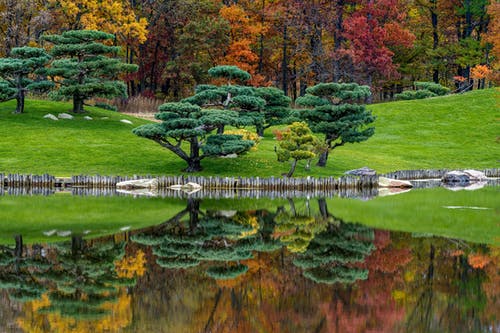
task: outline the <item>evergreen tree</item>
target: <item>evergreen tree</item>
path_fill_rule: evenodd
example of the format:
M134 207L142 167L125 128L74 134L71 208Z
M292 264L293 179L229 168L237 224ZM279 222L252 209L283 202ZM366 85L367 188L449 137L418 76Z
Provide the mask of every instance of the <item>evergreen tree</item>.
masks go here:
M235 84L247 82L251 77L247 72L235 66L225 66L212 67L208 72L210 76L216 80L224 82L224 84L218 85L199 85L196 89L195 95L185 99L183 101L198 105L204 108L208 107L236 111L240 121L238 125L250 125L256 127L256 131L259 136L263 136L265 129L271 126L283 123L283 120L287 118L290 110L289 106L291 101L280 89L265 87L258 88ZM219 134L224 133L224 124L217 129Z
M243 140L241 135L229 135L212 133L218 128L228 125L236 125L240 123L236 111L211 109L203 110L197 105L185 102L165 103L158 108L160 112L154 116L163 123L143 125L133 130L136 135L153 140L171 151L186 162L188 166L184 171L189 172L202 171L201 160L209 156L222 156L234 153L238 154L246 152L254 145L253 141ZM183 144L187 142L188 151Z
M367 86L361 86L355 83L321 83L306 90L307 94L297 99L295 104L312 108L300 111L298 116L307 122L314 133L320 133L325 135L325 144L327 149L321 154L317 165L322 167L326 166L329 152L337 147L342 146L347 143L352 143L365 141L374 134L374 128L366 126L374 122L375 118L370 111L366 110L365 105L356 103L370 96L370 88Z
M9 58L0 58L0 77L4 80L0 82L0 101L16 99L17 103L15 113L24 113L25 96L27 91L39 89L46 89L52 87L52 82L44 80L32 80L29 76L33 74L38 70L44 67L50 61L50 56L46 53L44 49L31 47L21 47L17 48L13 48Z
M59 85L59 89L51 96L56 99L73 99L73 113L84 113L84 101L95 96L107 98L120 97L126 97L126 87L125 83L117 79L119 74L134 72L138 69L136 65L122 63L119 59L109 57L119 51L119 47L104 45L105 41L113 40L115 36L104 32L89 30L74 30L64 32L60 35L45 35L44 39L54 44L50 52L55 59L50 66L44 73L49 76Z

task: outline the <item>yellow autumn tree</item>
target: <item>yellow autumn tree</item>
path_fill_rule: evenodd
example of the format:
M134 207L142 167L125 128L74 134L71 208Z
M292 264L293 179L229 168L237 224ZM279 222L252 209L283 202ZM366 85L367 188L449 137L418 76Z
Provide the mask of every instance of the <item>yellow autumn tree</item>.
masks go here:
M145 268L146 260L145 254L142 250L138 250L134 255L130 256L125 256L119 261L115 262L115 268L118 277L131 279L131 278L143 276L145 272Z
M117 40L120 44L131 45L144 43L147 38L147 27L148 21L144 18L137 18L133 9L128 1L118 0L49 0L53 12L59 23L59 28L98 30L117 35Z

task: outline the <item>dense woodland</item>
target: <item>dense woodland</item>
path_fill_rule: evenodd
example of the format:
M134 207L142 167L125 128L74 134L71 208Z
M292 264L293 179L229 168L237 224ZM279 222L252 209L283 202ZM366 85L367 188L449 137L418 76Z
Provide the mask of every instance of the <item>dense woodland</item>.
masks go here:
M105 31L116 36L111 43L121 47L120 55L125 61L140 66L138 71L122 78L127 81L129 96L141 95L176 100L191 95L194 85L210 81L206 70L217 65L236 65L252 74L251 84L258 86L273 85L282 89L293 99L304 94L306 88L320 82L355 82L371 86L376 99L387 99L404 89L411 88L414 81L434 81L455 90L475 84L472 88L497 81L500 55L500 3L495 0L337 0L333 1L273 0L250 1L246 0L42 0L0 0L0 35L4 42L0 56L7 56L12 48L26 45L50 47L41 37L45 34L56 34L75 29L92 29Z

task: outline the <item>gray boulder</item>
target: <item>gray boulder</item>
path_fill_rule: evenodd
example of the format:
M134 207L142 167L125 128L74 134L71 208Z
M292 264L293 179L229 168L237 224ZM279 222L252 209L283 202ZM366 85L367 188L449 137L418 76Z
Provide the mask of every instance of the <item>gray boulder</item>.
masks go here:
M376 171L372 169L365 166L366 167L364 167L357 169L347 171L344 173L348 175L363 176L374 176L376 175Z
M442 178L441 181L446 184L450 184L465 185L469 184L471 182L483 181L487 179L487 178L483 172L475 170L465 170L461 171L455 170L446 173Z

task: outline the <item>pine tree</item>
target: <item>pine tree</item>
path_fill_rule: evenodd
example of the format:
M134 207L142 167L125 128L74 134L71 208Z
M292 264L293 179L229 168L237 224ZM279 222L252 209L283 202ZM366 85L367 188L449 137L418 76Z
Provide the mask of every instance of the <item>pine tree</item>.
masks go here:
M134 72L138 69L136 65L126 64L115 58L109 56L117 53L120 48L103 44L105 41L114 40L114 35L98 31L88 30L75 30L64 32L60 35L45 35L43 39L55 44L49 53L56 59L44 73L49 76L59 85L59 89L51 95L56 99L73 99L73 113L84 113L84 101L95 96L107 98L127 96L125 83L117 79L118 74Z
M49 89L53 84L49 81L43 80L32 80L29 75L33 75L36 71L44 67L49 62L50 57L44 49L31 47L21 47L17 48L13 48L9 58L0 58L0 77L4 80L0 82L0 101L16 99L17 103L15 113L23 113L26 92L39 89Z
M306 90L307 94L297 99L296 104L312 108L307 110L301 110L298 114L299 117L307 122L314 133L320 133L325 135L326 151L321 154L317 165L322 167L326 166L329 152L334 149L347 143L352 143L365 141L374 134L374 128L366 126L374 122L375 118L368 109L366 110L365 105L355 103L358 101L362 101L371 95L369 86L361 86L355 83L321 83Z
M144 125L134 129L133 134L150 139L158 143L163 147L168 149L188 163L188 167L184 171L193 172L202 171L201 160L209 156L222 156L230 154L238 154L246 152L254 145L253 141L243 140L241 135L214 134L215 130L226 125L239 125L238 113L234 111L213 109L203 110L199 106L185 102L165 103L158 108L160 112L154 116L163 122L161 123ZM184 149L182 143L187 143L189 150Z
M283 123L283 121L289 114L289 107L291 100L280 90L275 88L267 87L256 88L251 86L241 85L234 83L246 83L251 77L249 73L235 66L224 65L211 68L208 72L213 79L224 83L220 85L199 85L196 89L195 95L185 99L183 101L198 105L201 107L208 107L234 111L238 112L241 126L247 125L256 127L256 131L259 136L263 136L265 129L271 126ZM218 128L218 134L224 133L224 125Z

